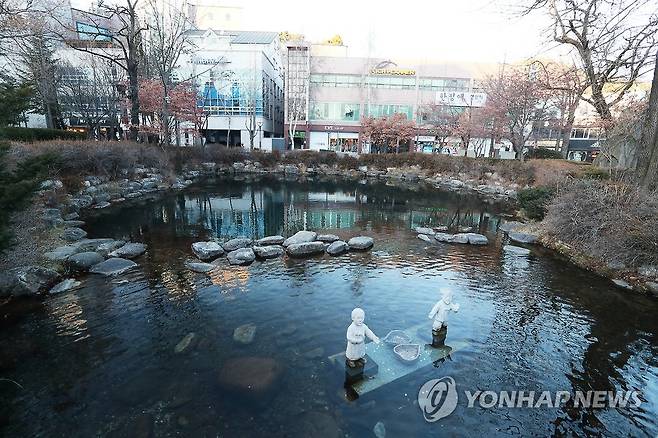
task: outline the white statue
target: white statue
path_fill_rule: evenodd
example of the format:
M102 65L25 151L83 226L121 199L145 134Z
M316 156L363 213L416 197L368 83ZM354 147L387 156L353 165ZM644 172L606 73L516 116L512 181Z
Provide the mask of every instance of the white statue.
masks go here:
M365 363L365 338L367 337L378 344L381 340L364 324L365 312L360 308L355 308L351 314L352 323L350 325L347 330L346 337L347 339L346 356L349 366L355 367L359 361L361 365Z
M442 299L435 304L428 315L429 319L433 319L433 331L438 331L447 326L448 313L451 311L457 312L460 306L456 303L452 303L452 292L447 289L442 289Z

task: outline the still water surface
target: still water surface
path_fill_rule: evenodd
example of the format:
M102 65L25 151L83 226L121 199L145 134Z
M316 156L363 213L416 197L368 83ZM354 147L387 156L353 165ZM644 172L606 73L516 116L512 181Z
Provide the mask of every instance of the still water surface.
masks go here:
M534 247L530 256L517 256L503 250L504 240L497 231L501 212L476 199L426 190L330 181L285 181L265 180L213 180L186 192L108 212L88 219L89 236L123 238L148 243L148 252L138 260L140 269L110 281L94 276L85 277L83 289L51 297L26 316L4 320L0 336L0 378L12 379L22 387L0 379L0 435L11 436L225 436L374 436L373 427L381 421L388 436L576 435L651 436L658 434L658 302L612 288L609 283ZM462 309L451 317L446 344L461 345L448 358L405 376L351 401L346 400L342 372L330 364L327 357L344 350L351 309L357 306L366 309L366 323L380 338L392 330L432 323L426 318L442 287L450 287ZM209 276L185 270L192 242L213 237L289 235L303 228L337 234L344 238L360 234L372 236L376 242L372 252L298 260L281 258L235 268L223 263ZM562 408L468 408L463 390L587 391L592 390L641 390L641 407L609 409ZM275 358L286 370L273 387L272 397L257 402L230 395L217 383L223 364L236 357ZM455 412L436 423L426 423L416 401L418 390L428 379L452 376L461 397ZM472 226L489 237L491 244L484 247L424 243L411 230L420 225ZM234 328L249 323L257 326L254 342L243 346L233 341ZM190 331L197 335L193 349L175 355L174 346Z

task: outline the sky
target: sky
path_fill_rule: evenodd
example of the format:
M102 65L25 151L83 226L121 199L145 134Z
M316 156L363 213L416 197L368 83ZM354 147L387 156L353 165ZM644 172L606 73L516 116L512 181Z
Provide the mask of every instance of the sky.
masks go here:
M308 40L315 42L325 40L339 33L347 47L349 56L367 56L369 51L371 56L398 59L458 61L465 62L514 62L537 56L544 57L551 56L553 47L547 40L547 21L539 14L528 17L521 17L514 13L513 2L522 0L408 0L403 1L343 0L320 1L314 0L188 0L202 2L212 2L227 6L242 6L242 30L285 31L304 34ZM91 0L72 0L74 7L87 8Z

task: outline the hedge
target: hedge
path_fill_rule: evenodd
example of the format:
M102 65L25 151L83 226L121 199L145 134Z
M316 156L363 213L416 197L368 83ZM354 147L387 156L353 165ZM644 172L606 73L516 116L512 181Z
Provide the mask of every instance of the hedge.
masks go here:
M27 142L42 141L59 139L62 140L81 140L86 138L86 134L82 133L55 129L37 128L9 127L0 127L0 140L7 140Z

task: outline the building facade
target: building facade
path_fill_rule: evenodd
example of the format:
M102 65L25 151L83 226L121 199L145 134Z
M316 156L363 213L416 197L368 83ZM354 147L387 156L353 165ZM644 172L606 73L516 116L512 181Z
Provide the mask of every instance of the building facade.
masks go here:
M406 147L412 150L441 148L447 143L445 136L441 134L439 124L431 116L439 106L458 115L469 107L483 106L487 97L478 87L472 71L459 65L441 64L406 65L385 59L348 57L344 56L326 56L326 47L317 48L304 42L295 42L286 44L286 117L285 128L286 144L291 148L357 153L368 152L369 145L361 139L361 122L366 117L390 116L397 113L402 114L409 120L414 120L418 126L416 138ZM342 46L331 48L334 53L339 52Z
M199 91L199 103L207 117L202 133L208 142L248 148L259 148L263 138L279 137L283 135L284 100L283 85L284 81L279 38L276 32L191 30L186 33L193 50L181 56L176 80L181 81L190 80L197 84Z

